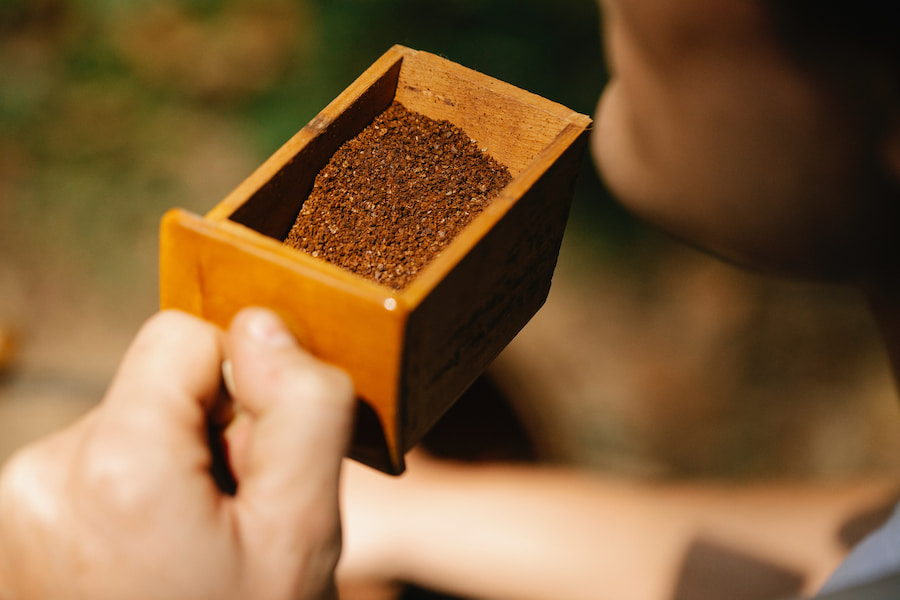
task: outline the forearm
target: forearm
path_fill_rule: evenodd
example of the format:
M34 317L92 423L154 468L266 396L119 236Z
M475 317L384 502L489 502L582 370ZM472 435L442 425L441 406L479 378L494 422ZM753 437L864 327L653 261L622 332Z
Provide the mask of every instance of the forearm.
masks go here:
M651 496L632 485L597 480L571 473L530 469L484 467L457 469L443 465L430 486L424 487L404 505L405 525L398 539L401 545L399 578L429 587L476 598L517 599L597 598L602 589L612 598L655 598L674 574L668 556L674 553L682 535L674 530L662 533L666 523L679 524L646 500ZM658 574L652 578L641 577L640 572L645 570Z
M815 589L841 559L846 550L835 535L842 522L859 510L884 501L891 492L886 484L861 484L839 488L777 487L667 486L610 479L575 472L524 467L475 467L433 463L418 471L414 464L409 475L380 492L380 532L372 534L383 539L378 570L388 577L471 597L530 599L598 597L648 599L671 598L683 579L687 559L698 544L717 549L734 557L787 574L804 583L806 592ZM349 561L355 560L354 515L351 510L347 524Z

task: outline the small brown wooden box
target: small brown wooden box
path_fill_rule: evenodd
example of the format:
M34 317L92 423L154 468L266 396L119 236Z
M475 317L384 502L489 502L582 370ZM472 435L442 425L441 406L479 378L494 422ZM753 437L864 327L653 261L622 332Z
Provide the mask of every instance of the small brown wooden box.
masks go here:
M419 440L529 320L546 299L570 205L575 177L581 165L590 119L560 105L434 55L395 45L320 113L203 218L176 208L165 214L161 226L161 306L190 312L226 328L239 309L253 305L269 307L281 315L302 344L317 356L346 370L353 377L362 408L351 456L387 472L400 473L404 470L403 454ZM457 125L511 171L513 180L469 226L403 290L395 291L282 244L319 172L340 145L357 134L396 99L410 110Z

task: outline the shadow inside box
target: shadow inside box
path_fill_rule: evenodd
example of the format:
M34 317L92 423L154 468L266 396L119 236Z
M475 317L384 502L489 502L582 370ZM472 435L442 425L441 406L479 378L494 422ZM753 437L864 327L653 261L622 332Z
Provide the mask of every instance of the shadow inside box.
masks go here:
M516 462L533 462L538 458L533 443L515 412L510 401L488 374L482 374L422 440L420 447L431 455L441 458L467 462L486 462L493 461ZM406 586L400 594L398 600L465 600L461 598L413 586Z

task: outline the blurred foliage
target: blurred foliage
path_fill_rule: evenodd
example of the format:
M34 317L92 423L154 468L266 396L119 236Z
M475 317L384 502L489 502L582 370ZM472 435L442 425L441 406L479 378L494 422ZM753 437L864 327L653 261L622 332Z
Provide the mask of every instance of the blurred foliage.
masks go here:
M1 252L17 239L27 244L37 237L54 238L67 256L80 256L111 285L121 284L133 267L128 258L135 252L149 254L149 242L129 246L133 237L152 237L159 215L173 204L204 212L311 118L393 43L430 51L590 114L604 82L597 10L592 0L451 0L439 3L420 0L167 0L1 0L0 7L0 215ZM573 222L610 225L586 228L608 247L627 239L631 222L607 200L587 158L576 196Z

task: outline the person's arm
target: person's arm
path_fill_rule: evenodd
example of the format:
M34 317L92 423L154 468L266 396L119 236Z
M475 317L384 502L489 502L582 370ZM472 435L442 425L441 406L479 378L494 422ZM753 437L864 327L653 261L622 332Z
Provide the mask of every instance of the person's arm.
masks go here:
M128 351L102 403L76 424L17 453L0 475L0 599L9 600L69 598L86 600L215 599L299 600L335 597L333 570L340 552L338 485L340 469L352 427L355 399L348 376L302 352L279 319L269 312L255 309L239 313L228 334L183 313L168 312L157 315L143 328ZM221 368L226 357L232 366L235 409L241 414L230 431L229 458L237 488L233 496L216 484L211 473L213 458L208 431L223 401Z
M426 460L410 462L409 474L395 481L358 466L347 470L344 487L345 553L338 571L342 579L393 579L467 597L524 600L628 598L634 600L670 600L688 597L700 587L713 585L723 592L728 586L760 585L784 595L815 591L847 551L838 532L847 521L868 510L885 506L895 498L896 486L885 482L836 487L671 485L630 482L570 470L524 466L470 466Z

